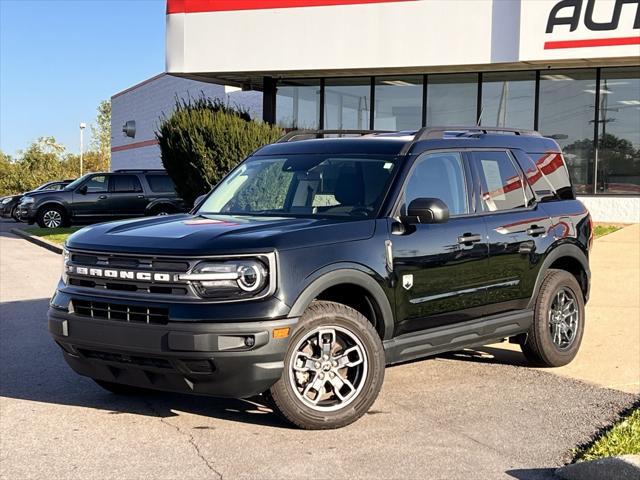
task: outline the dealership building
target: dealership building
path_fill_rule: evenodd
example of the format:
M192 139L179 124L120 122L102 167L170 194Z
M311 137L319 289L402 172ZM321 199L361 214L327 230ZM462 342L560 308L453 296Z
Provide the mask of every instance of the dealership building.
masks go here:
M196 0L167 0L166 67L169 75L263 92L263 119L286 128L412 130L423 126L474 125L535 129L556 139L563 148L577 192L598 221L640 222L640 0Z

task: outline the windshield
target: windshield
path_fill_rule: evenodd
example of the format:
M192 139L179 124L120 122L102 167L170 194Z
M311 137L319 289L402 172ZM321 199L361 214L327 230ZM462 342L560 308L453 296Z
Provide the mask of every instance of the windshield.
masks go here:
M65 190L72 190L76 188L82 183L83 183L90 174L85 174L85 175L78 178L69 184L63 189Z
M198 210L198 214L305 216L324 216L352 218L372 217L376 214L388 188L395 165L395 157L383 156L378 157L353 155L347 156L313 154L315 155L293 155L285 157L254 157L247 160L222 181Z

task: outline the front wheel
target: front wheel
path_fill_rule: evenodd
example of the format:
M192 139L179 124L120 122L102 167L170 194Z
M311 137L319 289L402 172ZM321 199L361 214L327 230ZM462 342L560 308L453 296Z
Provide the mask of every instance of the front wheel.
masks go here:
M345 426L355 421L367 412L377 397L384 379L385 359L383 348L380 338L370 322L360 313L344 305L332 302L318 301L309 306L301 318L299 325L292 337L285 359L283 377L270 389L269 394L276 409L290 422L303 429L331 429Z
M68 226L68 219L65 211L61 207L53 205L54 206L45 206L38 212L36 221L41 228L56 228Z
M550 269L546 273L536 300L534 315L534 323L521 346L525 357L535 365L547 367L558 367L570 363L576 356L580 346L584 330L585 315L584 310L584 300L581 288L576 279L572 274L563 270Z

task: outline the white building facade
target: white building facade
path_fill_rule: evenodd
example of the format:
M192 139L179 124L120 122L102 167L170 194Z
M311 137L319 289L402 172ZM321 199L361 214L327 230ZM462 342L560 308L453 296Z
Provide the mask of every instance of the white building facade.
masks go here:
M111 170L131 168L163 168L160 157L160 150L155 137L155 133L163 116L168 115L174 110L177 100L185 100L202 96L223 101L230 105L235 105L247 110L253 118L262 119L262 93L253 91L249 92L241 91L237 88L191 80L173 76L162 73L114 95L111 98L112 109L111 128Z
M537 130L556 139L563 148L577 192L590 209L596 221L640 222L640 0L167 0L166 70L170 75L263 90L263 120L288 128L409 130L426 126L467 125L503 126Z

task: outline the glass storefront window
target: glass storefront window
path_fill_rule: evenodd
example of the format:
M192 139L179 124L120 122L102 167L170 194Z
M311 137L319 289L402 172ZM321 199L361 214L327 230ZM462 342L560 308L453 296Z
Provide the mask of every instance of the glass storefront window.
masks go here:
M288 80L280 81L277 86L276 111L276 123L281 127L288 129L316 129L319 127L320 95L320 82L317 80L304 80Z
M630 68L605 68L601 70L599 111L599 131L596 182L598 193L629 194L640 194L640 67Z
M405 77L376 77L374 117L374 128L381 130L412 130L420 128L422 124L423 76L407 76Z
M325 83L325 116L324 129L354 129L358 130L369 129L370 123L371 99L371 77L327 79Z
M439 74L428 76L427 103L427 126L458 126L477 125L477 114L478 74Z
M582 194L593 193L594 126L595 114L596 80L596 69L576 69L574 70L549 70L541 72L540 83L539 114L539 129L545 136L554 137L564 151L564 155L570 171L576 192Z
M484 73L482 79L482 100L481 125L489 127L507 127L529 129L534 129L535 93L535 71L522 72Z

